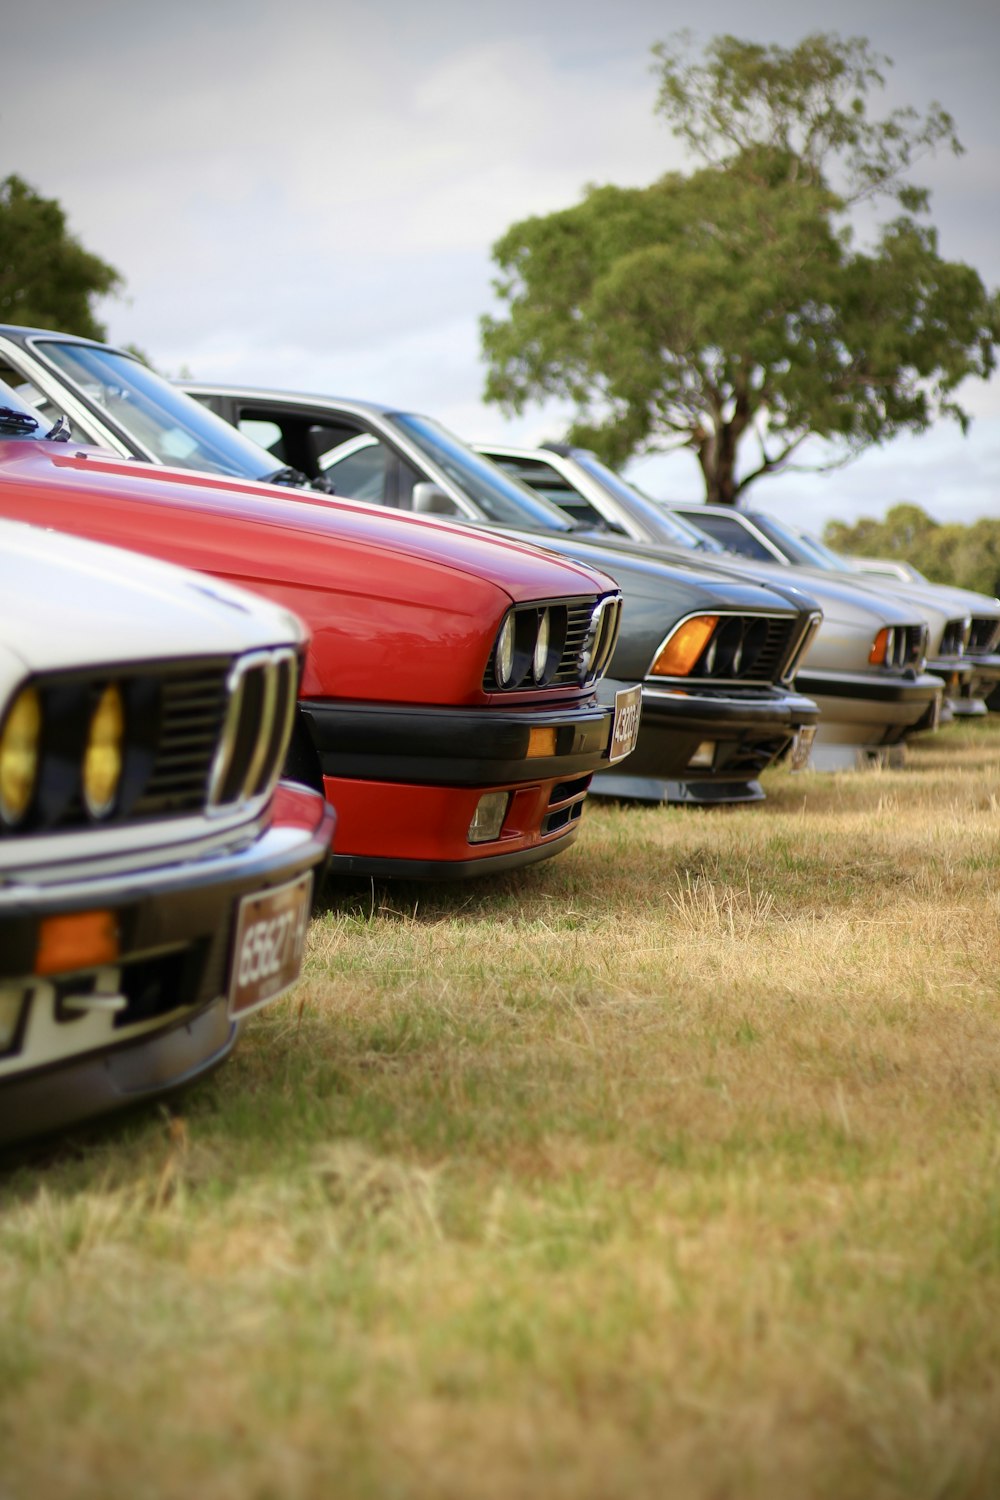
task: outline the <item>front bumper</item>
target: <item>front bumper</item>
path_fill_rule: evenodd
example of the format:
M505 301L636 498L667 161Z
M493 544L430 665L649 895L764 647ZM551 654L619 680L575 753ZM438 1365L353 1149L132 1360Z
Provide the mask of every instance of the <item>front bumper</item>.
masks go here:
M23 994L13 1049L0 1056L0 1146L66 1126L183 1085L225 1058L238 1031L226 1004L239 899L288 882L326 862L334 821L333 810L313 790L283 785L276 797L273 821L260 835L202 860L86 879L77 873L45 885L11 884L0 888L0 990ZM114 965L65 971L40 979L34 972L40 925L45 917L98 910L112 912L119 934L119 953ZM66 996L81 992L124 994L129 1002L124 1010L67 1009Z
M337 808L337 846L330 868L339 874L414 879L449 879L502 872L555 855L574 842L593 771L608 765L615 714L613 694L608 702L591 701L574 707L472 708L389 706L304 699L299 703L319 764L326 796ZM508 797L499 837L477 845L469 842L469 828L481 798L490 792ZM533 754L532 730L554 731L555 754Z
M942 662L928 663L928 670L940 677L944 684L944 693L955 717L977 717L986 715L989 710L986 700L1000 682L1000 655L966 657L960 662Z
M874 673L841 674L805 669L798 673L795 684L816 701L821 712L815 744L849 747L865 752L897 743L913 732L934 727L938 721L942 686L940 680L929 673L882 677Z
M636 749L621 767L601 772L593 779L592 794L648 801L704 804L761 800L764 795L756 777L790 748L800 728L816 725L820 713L815 702L798 691L780 687L681 690L643 683L642 715ZM692 759L707 762L692 765Z

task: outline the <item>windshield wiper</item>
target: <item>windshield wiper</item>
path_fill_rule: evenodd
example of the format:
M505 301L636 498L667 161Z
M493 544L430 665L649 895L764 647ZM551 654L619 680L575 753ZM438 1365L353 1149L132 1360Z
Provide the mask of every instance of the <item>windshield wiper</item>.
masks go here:
M69 423L64 415L59 415L49 430L44 436L47 441L68 442L71 435Z
M0 430L20 435L24 435L37 431L39 424L38 420L29 414L8 406L0 406Z

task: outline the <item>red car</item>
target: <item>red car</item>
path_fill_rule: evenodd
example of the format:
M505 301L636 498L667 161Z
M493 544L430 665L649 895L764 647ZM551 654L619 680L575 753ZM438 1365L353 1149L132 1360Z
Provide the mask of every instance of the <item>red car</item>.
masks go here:
M0 514L145 552L242 585L287 605L307 621L311 633L288 772L323 791L339 814L333 870L389 876L463 876L511 868L559 852L573 841L592 774L628 754L637 733L638 689L624 687L599 701L596 688L615 647L621 600L613 581L583 565L440 521L374 511L362 503L309 504L277 487L137 464L67 440L61 423L51 428L0 382L0 405L13 415L0 430Z

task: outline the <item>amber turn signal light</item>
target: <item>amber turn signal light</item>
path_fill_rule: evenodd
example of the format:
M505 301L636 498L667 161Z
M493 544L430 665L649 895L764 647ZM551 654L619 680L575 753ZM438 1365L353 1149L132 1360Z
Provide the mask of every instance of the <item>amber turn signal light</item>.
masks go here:
M555 726L549 727L532 727L529 731L529 739L527 753L528 758L550 757L556 755L557 733Z
M895 644L895 631L890 627L882 627L876 636L869 655L870 664L878 665L887 664L892 660Z
M35 972L40 975L56 974L115 963L119 956L119 935L114 913L105 909L54 916L43 919L39 928L35 967Z
M689 675L707 645L718 622L718 616L714 615L695 616L680 624L661 646L652 664L649 675L674 677Z

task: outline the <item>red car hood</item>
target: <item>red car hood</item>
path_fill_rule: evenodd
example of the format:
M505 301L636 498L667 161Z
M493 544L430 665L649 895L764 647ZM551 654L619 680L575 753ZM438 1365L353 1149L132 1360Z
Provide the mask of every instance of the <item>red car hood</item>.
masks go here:
M573 560L554 556L523 542L479 532L446 520L390 511L353 500L318 496L315 492L121 460L99 449L34 441L0 441L0 471L20 483L38 483L78 494L83 505L90 493L100 494L104 477L114 475L116 493L138 501L169 498L176 506L246 518L258 524L308 536L338 537L384 551L401 553L497 584L516 600L605 592L618 587L608 576Z

